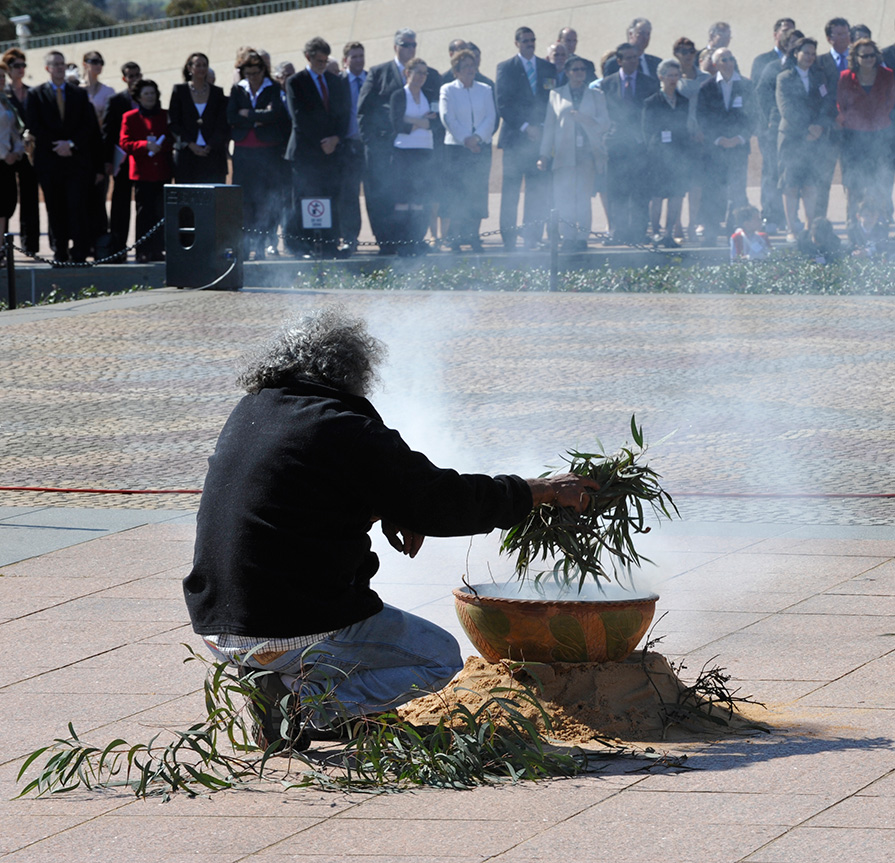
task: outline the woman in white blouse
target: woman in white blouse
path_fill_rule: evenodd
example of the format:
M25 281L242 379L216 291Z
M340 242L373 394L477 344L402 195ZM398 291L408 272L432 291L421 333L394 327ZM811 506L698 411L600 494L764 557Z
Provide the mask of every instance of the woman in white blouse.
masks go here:
M482 248L479 233L480 221L488 215L488 194L491 163L491 139L497 123L497 119L492 87L475 80L478 64L475 54L469 50L461 50L452 57L451 66L456 80L440 87L440 117L445 130L445 150L444 167L447 180L446 217L450 220L451 250L459 252L462 244L468 244L473 251L480 252Z
M398 245L398 255L414 255L429 251L424 239L428 227L431 198L434 142L433 127L438 121L438 116L423 90L428 74L427 64L421 58L415 57L408 61L404 69L406 86L392 94L390 102L390 115L395 133L393 158L394 192L394 232Z
M547 171L552 157L554 205L560 220L559 227L564 249L568 251L586 250L592 222L591 200L594 193L597 174L604 172L606 159L604 138L610 124L603 93L586 86L587 68L583 60L574 55L566 64L565 71L570 83L551 91L543 130L538 168Z

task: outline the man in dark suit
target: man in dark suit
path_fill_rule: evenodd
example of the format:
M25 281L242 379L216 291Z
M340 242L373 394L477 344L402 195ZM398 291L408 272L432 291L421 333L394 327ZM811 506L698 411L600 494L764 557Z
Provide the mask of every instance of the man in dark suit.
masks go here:
M523 238L528 249L538 249L543 232L548 202L548 173L537 169L541 138L549 97L555 78L556 71L553 65L535 55L535 34L529 27L519 27L515 33L516 55L498 65L496 77L498 113L502 121L497 147L503 150L503 170L500 211L500 229L506 251L513 251L516 247L518 207L523 179L526 185L523 216Z
M706 82L699 91L697 105L697 120L704 134L709 154L709 160L702 204L705 228L704 245L714 245L721 229L722 221L726 222L726 231L728 235L738 226L732 224L733 212L749 203L746 192L747 171L751 137L755 129L755 109L752 83L736 73L736 61L729 48L719 48L712 56L712 62L719 70L715 79Z
M778 172L777 133L769 129L769 118L766 113L762 116L761 105L758 104L760 118L756 132L762 160L761 185L761 213L766 229L774 232L785 220L782 203L782 196L777 184ZM782 72L782 63L785 53L785 48L789 33L796 28L793 18L784 17L777 20L774 25L774 49L756 56L752 64L750 78L754 87L758 88L762 79L762 74L771 63L776 63L776 67Z
M351 105L348 129L342 150L342 169L338 208L340 233L343 243L341 250L346 256L356 251L359 232L361 227L360 188L363 182L366 192L365 171L366 162L364 147L359 131L357 109L360 92L367 77L365 69L365 50L363 44L353 40L344 46L343 51L341 78L348 90Z
M848 56L851 39L849 22L845 18L836 17L829 20L825 25L824 31L831 50L819 54L815 63L825 74L824 86L835 104L840 74L848 68ZM815 217L826 217L828 208L830 190L837 161L840 157L842 134L841 128L834 123L828 142L828 146L824 148L820 162L817 166L817 200L815 208Z
M129 158L120 150L119 141L122 118L125 113L138 107L131 96L130 87L142 77L140 66L135 62L127 62L121 66L122 79L125 83L125 89L110 97L102 125L103 157L107 174L113 178L110 220L111 251L118 252L126 247L130 223L132 190L132 183L129 177ZM119 169L114 169L117 160Z
M607 138L608 155L606 201L611 236L606 240L606 244L643 242L646 234L650 193L647 177L647 156L642 130L643 102L659 90L658 78L645 75L640 65L641 53L630 43L622 43L617 47L615 59L620 71L604 77L601 86L612 125Z
M637 71L657 79L657 71L661 58L657 56L645 53L651 38L651 23L648 19L640 17L634 19L629 26L627 32L627 43L637 50L639 61ZM603 69L603 76L614 74L619 71L619 63L616 55L607 61Z
M288 79L286 87L287 104L292 121L292 129L285 155L293 167L293 202L297 212L293 230L300 235L305 248L311 250L314 235L302 228L301 199L318 197L330 199L332 227L321 231L324 247L330 253L334 253L338 244L339 224L337 211L341 180L341 143L347 136L351 112L349 93L342 79L326 70L329 62L330 46L322 37L314 37L305 44L304 51L308 66Z
M390 171L395 134L389 112L391 94L405 86L404 65L415 56L417 44L415 31L402 27L394 36L395 57L392 61L372 67L360 92L358 103L358 117L359 131L365 145L367 164L365 193L372 230L380 247L380 254L393 255L397 252L393 224L394 201L391 190L394 179ZM429 66L427 80L422 90L429 102L438 102L441 74Z
M54 239L55 261L60 263L68 261L84 262L94 238L90 237L88 221L84 216L87 197L91 184L99 182L104 177L99 124L85 90L65 82L66 63L62 54L51 50L45 57L45 66L51 80L30 91L26 107L26 125L35 137L34 166L44 194L50 228ZM69 254L69 240L73 246Z
M586 74L585 83L589 84L597 78L594 61L584 58L577 54L577 46L578 40L577 31L569 27L560 29L557 41L561 42L565 45L568 52L568 59L576 59L584 63L587 71Z

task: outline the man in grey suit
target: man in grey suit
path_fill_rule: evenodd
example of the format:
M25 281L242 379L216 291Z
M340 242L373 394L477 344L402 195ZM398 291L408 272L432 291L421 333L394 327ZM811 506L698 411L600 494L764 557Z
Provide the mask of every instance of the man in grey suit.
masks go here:
M761 213L766 230L773 234L785 221L785 215L783 211L782 194L778 186L778 172L777 131L769 129L769 117L763 116L757 127L757 137L762 159L761 187ZM796 28L793 18L785 17L777 20L774 25L774 49L756 56L752 64L750 78L754 87L758 88L762 79L762 74L771 63L776 63L778 68L782 71L782 63L785 53L786 42L791 31ZM761 106L756 104L760 114Z
M645 18L639 17L632 20L627 30L627 43L637 50L639 57L639 62L637 71L657 79L657 68L661 61L660 57L645 53L651 38L651 22ZM619 64L616 56L612 56L606 63L603 69L603 75L607 76L619 72Z
M515 32L516 55L498 64L496 77L498 112L502 121L497 147L503 150L503 171L500 213L500 230L506 252L516 248L518 207L523 180L525 184L523 219L523 238L527 249L532 250L539 248L547 213L549 188L547 175L537 168L542 133L551 89L555 83L556 67L535 55L535 34L530 28L522 26Z
M851 37L849 23L845 18L838 17L828 20L823 31L830 46L830 50L819 55L815 63L825 74L825 88L835 103L840 73L848 68L848 56ZM824 149L823 156L817 168L817 200L815 211L816 217L826 217L832 180L841 147L841 130L835 123L829 136L829 146Z
M365 145L367 166L365 194L372 229L383 255L394 255L397 251L393 222L394 201L391 192L393 180L390 170L395 135L389 112L391 94L405 86L404 65L416 55L417 41L415 31L402 27L394 36L395 57L391 61L375 66L370 69L358 98L357 115L360 135ZM438 102L441 75L430 65L426 82L422 90L429 102Z

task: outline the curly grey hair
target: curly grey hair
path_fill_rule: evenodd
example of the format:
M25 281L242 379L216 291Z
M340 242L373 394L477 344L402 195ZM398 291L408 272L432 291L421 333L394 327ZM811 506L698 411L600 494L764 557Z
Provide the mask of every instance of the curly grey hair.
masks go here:
M359 396L365 396L377 378L377 367L387 354L385 344L368 333L364 320L350 317L341 307L329 307L316 310L287 325L253 356L249 357L237 379L238 384L253 394L266 387L281 387L301 378Z

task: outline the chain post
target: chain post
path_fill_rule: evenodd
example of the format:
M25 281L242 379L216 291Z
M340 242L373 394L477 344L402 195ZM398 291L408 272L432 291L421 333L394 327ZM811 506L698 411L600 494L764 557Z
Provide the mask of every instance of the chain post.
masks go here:
M559 238L558 212L553 208L550 213L548 225L548 233L550 244L550 285L549 290L552 292L558 289Z
M17 305L16 287L15 280L14 245L13 241L14 237L13 233L8 232L4 234L4 250L6 258L6 262L8 286L8 308L11 310L16 309Z

